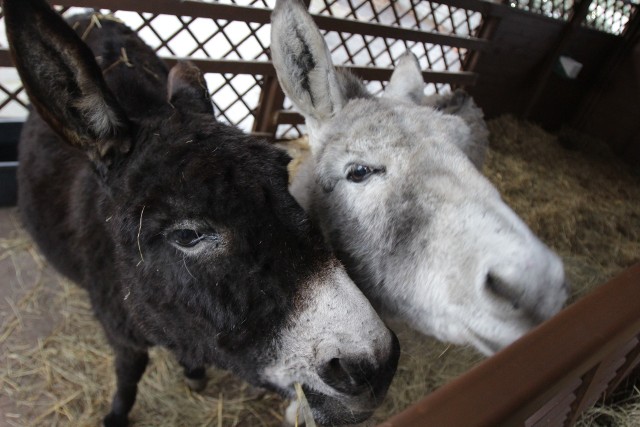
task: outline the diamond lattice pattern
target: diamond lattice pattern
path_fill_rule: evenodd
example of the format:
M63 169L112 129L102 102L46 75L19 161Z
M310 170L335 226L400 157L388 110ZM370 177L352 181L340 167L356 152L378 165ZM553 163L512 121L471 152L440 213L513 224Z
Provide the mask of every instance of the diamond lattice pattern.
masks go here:
M101 9L102 14L113 14L138 33L140 37L163 57L188 57L198 59L269 60L270 25L204 18ZM482 21L479 13L428 1L410 0L391 1L377 0L311 0L310 12L344 18L464 36L473 35ZM466 50L452 47L336 32L326 32L325 36L336 65L355 64L361 66L392 67L400 55L409 49L417 55L424 69L456 71L460 69ZM263 75L206 74L206 78L217 113L220 119L236 125L245 130L251 130L263 82ZM0 116L26 116L28 101L14 69L0 69ZM220 0L219 3L272 9L276 0ZM80 8L67 8L57 7L58 11L64 16L87 11ZM277 133L294 136L302 130L296 126L285 127ZM385 82L366 82L373 93L382 92ZM447 90L448 86L431 84L427 88L428 93ZM0 34L4 34L4 24L0 10ZM6 39L0 38L0 48L7 48ZM290 102L286 101L285 108L290 108Z

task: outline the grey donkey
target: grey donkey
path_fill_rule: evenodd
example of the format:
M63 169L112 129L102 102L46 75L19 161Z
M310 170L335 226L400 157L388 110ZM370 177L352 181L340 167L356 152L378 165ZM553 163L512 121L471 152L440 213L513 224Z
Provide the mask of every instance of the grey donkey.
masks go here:
M424 97L423 80L415 58L407 54L399 63L382 98L372 96L357 77L334 68L325 41L303 4L296 0L279 0L272 15L272 57L282 88L305 118L311 152L289 190L318 224L352 278L379 311L391 318L398 318L423 333L448 342L471 345L486 355L496 352L560 310L569 295L562 262L501 199L499 193L480 172L487 144L487 130L480 111L471 99L458 92L444 97Z

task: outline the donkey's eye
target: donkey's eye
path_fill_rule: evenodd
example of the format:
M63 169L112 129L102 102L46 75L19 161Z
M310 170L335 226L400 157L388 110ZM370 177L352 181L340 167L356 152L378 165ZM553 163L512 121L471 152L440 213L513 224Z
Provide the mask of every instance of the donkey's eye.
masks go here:
M204 239L207 235L202 235L191 229L180 229L172 231L168 236L168 239L173 243L174 243L181 247L190 248L194 247Z
M386 168L382 166L383 167L377 167L375 168L370 166L359 164L351 164L347 170L347 174L346 178L350 181L355 183L359 183L364 181L374 174L382 173L386 173Z
M195 255L199 253L203 250L211 250L220 248L224 243L222 236L214 230L205 226L195 229L185 223L186 228L176 228L164 234L166 241L176 248L190 255Z
M356 164L351 166L348 170L347 175L347 180L358 183L363 181L371 175L375 171L371 167L363 165Z

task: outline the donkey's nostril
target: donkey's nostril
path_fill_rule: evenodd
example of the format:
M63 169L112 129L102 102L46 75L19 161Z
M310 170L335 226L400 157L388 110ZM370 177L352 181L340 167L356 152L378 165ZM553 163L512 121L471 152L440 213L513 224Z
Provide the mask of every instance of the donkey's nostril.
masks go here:
M485 288L490 294L499 299L507 302L513 306L516 310L520 308L520 304L521 294L513 287L492 273L488 273L485 282Z
M333 358L323 363L318 370L318 375L325 384L342 394L344 398L355 397L359 399L365 397L363 405L369 406L371 410L380 405L390 385L396 370L400 353L400 348L398 338L393 332L389 331L391 342L376 348L374 352L364 351L359 351L355 353L348 353L342 352L343 356L339 358Z
M332 358L326 365L321 368L319 374L323 381L330 386L340 392L352 395L360 394L368 388L368 381L375 373L375 368L368 362L364 360L340 358Z

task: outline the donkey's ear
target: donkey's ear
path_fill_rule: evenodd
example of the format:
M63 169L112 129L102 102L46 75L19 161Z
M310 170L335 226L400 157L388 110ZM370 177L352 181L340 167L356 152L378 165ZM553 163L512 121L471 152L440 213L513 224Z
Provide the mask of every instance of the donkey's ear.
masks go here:
M30 99L37 110L50 126L72 145L84 149L97 166L108 166L115 152L128 152L130 147L130 124L124 112L107 86L91 51L78 36L44 0L4 0L2 4L9 43L12 57Z
M389 82L384 92L384 97L400 99L419 103L424 96L424 87L425 85L417 57L408 50L399 58L398 63L393 72Z
M300 0L278 0L271 17L272 22L271 35L271 56L281 85L284 91L309 122L319 124L325 121L342 109L346 100L331 59L327 45L313 20Z
M213 114L214 111L204 76L200 69L191 62L187 61L180 61L171 69L168 79L168 98L170 103L175 107L181 110L197 113Z

